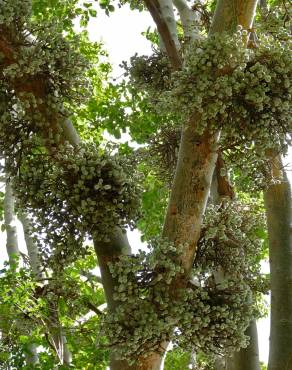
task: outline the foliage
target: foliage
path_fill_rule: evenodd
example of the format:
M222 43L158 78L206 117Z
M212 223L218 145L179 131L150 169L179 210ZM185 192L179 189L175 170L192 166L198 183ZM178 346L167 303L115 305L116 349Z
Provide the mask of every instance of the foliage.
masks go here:
M154 173L150 169L146 164L143 172L148 172L145 178L143 186L144 187L144 191L141 198L141 214L139 219L137 223L137 228L141 231L142 235L142 240L151 240L156 236L160 234L163 223L164 215L168 197L169 190L161 180L157 179Z
M185 352L178 348L174 349L171 349L173 350L167 352L164 365L164 369L167 370L178 370L187 369L189 364L190 364L191 357L189 353Z
M40 235L44 235L42 253L44 259L49 258L49 252L54 253L53 263L57 260L64 261L82 254L82 242L85 236L91 236L96 240L107 241L109 233L113 227L118 226L123 228L127 225L133 227L137 217L140 195L139 180L138 176L134 176L133 161L100 149L93 143L84 143L75 149L69 145L60 147L53 163L51 155L42 154L30 156L23 160L18 177L14 180L14 187L18 202L18 206L33 215L31 220L35 235L40 241ZM50 251L45 250L50 247Z
M9 366L13 369L30 369L25 366L25 356L32 341L40 347L39 357L41 369L51 369L57 362L51 347L51 336L55 332L50 332L50 328L55 320L53 307L57 308L59 320L67 337L69 347L74 353L74 360L72 365L81 368L89 363L99 363L97 369L104 369L107 362L107 351L96 349L96 331L99 325L99 316L95 315L85 317L92 308L98 313L98 307L104 303L104 298L101 286L96 276L87 272L96 266L96 262L91 249L87 257L68 265L64 270L36 281L34 277L27 268L21 268L17 273L7 267L1 271L0 280L1 295L4 299L1 303L0 309L1 325L1 332L6 333L1 343L1 358L0 363L2 367ZM83 271L88 277L83 276Z
M149 351L161 351L162 341L172 341L176 348L167 355L165 369L187 368L192 350L197 350L200 368L208 368L214 356L225 354L248 344L244 332L250 320L259 315L260 296L268 290L268 281L259 272L260 260L266 256L266 234L260 199L241 195L242 201L224 201L218 206L208 205L191 276L186 277L180 263L182 245L177 246L160 237L171 184L176 165L180 134L178 123L198 117L196 129L199 136L204 130L222 131L221 148L224 158L232 169L237 186L246 189L242 173L248 168L248 181L262 184L264 175L254 176L260 167L265 174L266 165L263 156L269 148L284 153L290 141L291 125L289 105L291 68L287 49L289 44L286 30L275 33L281 18L276 9L265 29L262 21L260 37L248 50L244 44L248 35L241 29L232 37L224 35L204 38L182 48L184 60L182 69L174 72L164 53L156 51L150 57L134 55L126 69L125 80L119 84L108 82L110 68L100 44L89 42L87 30L77 33L73 27L77 20L84 29L91 18L97 14L92 2L71 0L44 0L24 1L0 0L0 42L7 42L13 53L0 54L0 153L6 160L6 171L11 177L19 209L28 211L31 225L30 233L40 252L42 276L34 276L28 268L5 267L0 276L0 294L4 299L0 307L1 350L0 365L14 368L27 368L25 356L32 342L39 347L40 369L50 369L59 365L51 338L57 329L64 333L73 356L72 367L104 369L108 365L109 349L114 346L116 353L132 362ZM98 278L92 271L97 264L85 237L108 243L110 231L116 227L138 227L149 244L149 251L130 256L116 257L109 266L117 285L114 297L118 307L114 313L102 311L105 298ZM101 137L104 130L118 138L125 132L145 147L135 151L128 144L112 146ZM71 145L64 141L62 124L69 116L79 131L84 142ZM209 18L214 6L213 2L201 8L205 30L209 28ZM108 15L115 9L113 0L99 0L99 5ZM142 1L121 1L118 6L128 3L132 9L143 10ZM148 30L147 37L157 44L157 37Z
M202 274L194 269L192 282L180 289L174 286L170 289L175 280L176 275L184 272L181 268L177 258L178 250L168 242L163 240L154 240L150 246L150 253L141 252L135 256L124 256L110 266L112 275L117 278L119 283L116 292L115 300L124 303L118 306L114 314L110 314L105 317L104 330L110 342L114 345L120 356L132 362L146 350L160 350L161 341L171 341L185 349L198 349L210 355L219 354L234 350L239 346L244 346L246 342L243 332L253 315L250 303L250 287L242 278L244 261L239 266L240 272L236 271L228 273L225 277L223 282L214 282L215 271L202 270ZM249 238L242 233L241 238L245 237L247 243ZM240 258L245 261L243 253Z
M206 39L197 40L186 48L184 65L182 70L171 73L170 65L165 56L158 54L132 58L130 67L126 66L127 73L131 75L131 82L140 91L147 91L150 101L154 105L158 115L161 111L167 114L171 113L177 117L179 122L191 119L199 113L200 119L195 119L197 134L202 134L206 128L215 131L221 129L222 133L220 145L230 159L229 163L235 162L238 167L243 166L247 170L251 163L255 163L253 170L249 170L251 176L262 166L265 170L266 163L263 159L267 150L275 149L279 152L286 153L287 147L291 140L291 114L289 101L291 96L291 64L289 60L289 49L290 45L287 39L281 40L262 34L256 48L246 49L244 42L247 36L246 31L239 30L236 35L215 35ZM264 173L256 182L262 184L266 177Z
M261 238L260 231L265 225L265 221L263 211L253 201L250 204L237 201L228 202L227 200L218 206L209 206L205 214L204 220L194 264L197 269L201 270L203 275L208 274L208 271L222 270L227 276L234 275L245 281L253 291L257 291L265 293L269 290L265 280L261 281L260 270L260 257L264 240ZM222 285L223 282L217 282ZM229 263L232 259L232 264Z

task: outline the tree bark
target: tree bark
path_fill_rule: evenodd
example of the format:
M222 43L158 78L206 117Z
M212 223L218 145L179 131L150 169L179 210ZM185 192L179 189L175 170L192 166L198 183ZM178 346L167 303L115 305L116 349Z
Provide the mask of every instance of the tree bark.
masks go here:
M13 262L15 262L15 257L19 257L19 253L17 236L16 221L14 209L14 204L15 202L10 182L7 182L5 187L4 206L4 219L6 231L6 248L9 259L10 265L13 265Z
M260 370L259 354L258 345L258 336L256 322L254 319L250 324L245 333L250 339L249 345L245 348L241 348L240 351L236 352L230 357L223 359L221 363L218 361L215 367L216 370Z
M213 21L210 28L210 34L217 33L226 32L234 32L239 24L246 30L251 30L255 14L257 4L257 0L218 0L214 16Z
M32 271L37 278L41 278L42 277L41 266L37 245L36 244L31 236L30 231L30 223L28 219L26 214L23 212L19 212L18 216L21 223L23 227L24 238L25 240L31 268Z
M281 177L281 182L270 186L264 193L264 199L265 203L268 227L270 268L271 294L271 320L270 343L269 361L268 370L292 370L292 266L292 237L291 233L292 213L291 187L282 166L281 160L277 157L271 159L272 171L276 178Z
M245 348L241 348L238 352L234 352L231 356L222 358L217 358L215 362L215 370L260 370L259 352L258 343L258 337L256 321L252 320L250 324L245 331L245 335L249 337L249 345ZM221 176L221 169L225 168L223 160L220 154L219 154L217 159L216 168L214 172L210 194L210 203L219 205L223 198L229 198L231 201L235 196L235 192L229 180L228 176ZM218 275L224 280L224 272Z
M199 38L200 37L199 30L199 14L193 11L189 6L186 0L173 0L173 2L179 13L184 33L184 38L187 40L195 40Z
M48 332L51 336L55 352L61 364L69 366L72 362L72 355L68 347L66 337L63 332L59 319L58 314L58 308L55 302L48 302L50 308L47 326ZM44 277L42 272L41 263L39 258L39 254L38 247L31 235L30 224L26 214L22 211L19 215L19 218L22 224L23 228L24 236L27 248L30 264L32 271L36 277L36 279L42 278Z
M165 18L165 14L161 13L165 7L164 7L160 0L144 0L145 3L153 19L156 24L159 35L163 46L169 58L172 65L175 70L179 69L181 67L182 61L181 57L177 43L177 35L172 31L174 30L169 29L170 21ZM171 24L174 24L174 18L171 22Z
M210 188L212 176L217 156L216 152L219 133L212 135L207 131L199 138L195 131L195 125L200 116L195 114L194 119L187 123L183 129L177 168L163 230L163 235L178 246L185 242L181 263L185 270L185 276L178 279L178 286L182 282L187 282L196 248L196 244L199 237L202 220ZM117 256L127 251L125 236L115 230L110 239L114 244L110 244L111 253L105 251L109 245L101 245L95 242L95 248L99 260L106 297L109 305L109 309L114 309L116 303L112 299L115 283L109 272L107 262L116 260ZM174 69L179 69L181 65L181 57L177 47L177 43L169 26L173 19L166 19L162 13L163 4L173 2L161 0L144 0L156 24L166 50ZM216 14L221 12L220 8L230 8L236 4L242 5L240 9L244 9L245 13L239 14L233 12L231 16L225 10L222 17L214 16L212 32L230 31L240 16L248 24L252 24L254 14L248 5L252 3L255 9L256 0L220 0L217 6ZM124 364L111 362L112 370L140 369L155 370L159 369L162 356L154 353L143 359L134 367ZM46 102L44 85L41 80L32 80L29 86L16 87L17 93L29 90ZM4 63L9 64L15 62L10 47L0 35L0 50L4 55ZM74 146L79 144L74 136L65 134L67 130L63 129L63 134L68 136L67 140ZM52 129L57 126L55 131L59 132L58 128L62 118L57 116L52 125ZM39 107L46 112L46 107Z
M4 219L6 231L7 240L6 241L6 248L9 259L10 266L14 271L16 267L15 262L15 258L19 257L20 255L18 244L17 232L15 212L14 205L15 202L12 188L10 182L6 182L5 190L4 205ZM36 346L34 343L29 343L25 355L26 364L33 366L38 364L39 362ZM7 333L2 333L3 337ZM16 326L19 326L17 322L16 321Z
M212 136L207 132L202 136L197 136L195 125L195 120L191 120L183 129L180 146L177 166L165 219L162 235L179 247L184 249L182 252L181 263L184 268L187 276L191 269L198 239L199 239L202 221L209 193L214 169L217 157L218 142L219 134Z

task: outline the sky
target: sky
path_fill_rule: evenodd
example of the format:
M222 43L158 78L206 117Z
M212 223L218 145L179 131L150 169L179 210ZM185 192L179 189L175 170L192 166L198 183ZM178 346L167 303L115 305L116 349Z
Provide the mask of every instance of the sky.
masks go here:
M153 26L152 19L148 13L140 13L136 11L130 11L126 5L120 9L118 9L108 17L102 11L98 11L97 19L90 21L89 28L90 37L92 41L103 41L105 49L108 51L110 60L113 66L113 76L118 77L122 74L122 70L118 67L122 60L127 60L136 53L141 54L151 54L151 45L140 32L146 31L148 26ZM268 359L269 318L259 320L258 326L260 353L260 359L266 363ZM129 234L129 241L137 250L142 247L138 230ZM0 267L3 260L7 259L5 248L5 235L1 232L0 239L1 246L0 249ZM20 249L25 252L23 237L20 225L19 228L19 239ZM291 165L292 161L292 149L290 149L290 156L286 158L286 163ZM290 177L290 181L292 181L291 167L288 172ZM267 265L263 266L266 270Z

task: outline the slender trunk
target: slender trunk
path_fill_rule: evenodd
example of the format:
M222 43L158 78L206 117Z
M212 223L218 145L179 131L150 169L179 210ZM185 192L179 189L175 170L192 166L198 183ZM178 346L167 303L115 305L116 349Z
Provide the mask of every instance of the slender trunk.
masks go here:
M41 266L38 250L37 246L32 237L30 231L30 223L28 219L26 214L23 212L19 212L18 216L21 223L23 227L24 238L25 240L30 263L31 269L35 276L38 278L42 277Z
M108 262L112 262L122 254L130 254L131 252L130 246L126 234L117 227L115 231L112 235L109 242L105 243L98 241L94 241L95 250L98 257L99 265L103 283L103 287L105 292L107 304L110 311L114 313L118 303L113 299L114 289L117 283L109 271ZM159 370L164 357L157 353L150 354L147 358L132 366L129 365L127 361L117 359L113 350L110 355L110 370Z
M230 30L235 30L237 25L241 25L245 29L249 30L252 26L257 4L257 1L249 0L244 1L238 0L219 0L215 11L214 20L218 20L217 22L213 22L210 29L210 33L219 32L223 32L226 28L228 26ZM222 359L217 359L215 366L216 370L260 370L258 346L258 340L256 322L252 321L246 331L246 335L250 337L250 343L248 347L242 349L230 358Z
M130 245L128 241L127 236L120 228L116 228L114 232L109 236L109 242L101 242L94 239L94 246L96 254L98 258L99 266L102 278L103 286L105 293L107 304L109 310L114 311L117 306L117 302L113 299L113 295L115 291L115 287L117 283L113 278L109 270L108 262L113 261L121 255L127 255L131 254L131 250Z
M55 302L49 302L50 310L47 327L52 339L52 343L60 363L69 366L72 362L72 355L67 345L67 341L60 324L58 314L58 308ZM38 247L31 235L31 231L29 219L28 219L26 214L22 211L19 216L19 218L23 226L24 236L28 252L30 264L32 270L37 279L44 277L42 272L41 263L39 258L39 254Z
M36 344L32 343L28 345L27 351L25 354L25 358L27 366L31 366L33 367L39 364L39 360L37 351L37 347Z
M19 253L17 236L16 221L14 210L14 203L15 203L11 185L8 181L5 188L4 207L4 217L6 233L6 248L9 259L11 266L16 257L19 257Z
M193 11L189 6L186 0L173 0L173 2L179 13L184 33L184 37L188 40L195 40L199 38L200 37L199 30L199 14Z
M254 319L250 324L245 333L250 339L249 345L245 348L241 348L240 351L236 352L230 357L226 358L226 362L225 367L217 369L216 370L222 369L231 370L260 370L259 354L258 345L258 336L256 322Z
M287 177L282 168L282 164L280 159L276 157L271 160L273 168L273 173L277 178L282 177L281 182L270 186L264 193L264 198L266 210L268 227L270 268L271 292L271 320L269 361L268 370L292 370L292 291L291 287L292 281L292 238L291 234L292 214L291 188Z
M249 337L249 344L246 348L242 348L237 352L233 353L231 357L217 358L215 362L215 370L260 370L259 352L258 343L258 337L256 321L252 320L250 324L245 331L245 335ZM220 204L223 198L233 199L235 195L231 184L227 176L221 176L220 172L221 168L224 168L224 164L220 154L216 164L216 169L214 173L210 194L210 203L215 204ZM224 280L224 274L221 270L216 276L216 280Z
M67 340L65 335L64 334L59 322L58 318L57 316L57 321L56 323L57 327L53 328L50 327L49 330L51 330L53 343L56 353L61 365L70 366L72 362L72 355L67 345Z
M6 248L11 268L15 271L15 258L20 256L18 244L17 231L15 214L14 205L14 197L12 188L10 182L7 182L5 187L4 208L4 218L7 238L6 243ZM33 343L29 343L25 355L26 364L33 366L38 364L39 362L36 345ZM1 334L5 336L5 332ZM18 323L15 324L18 325Z

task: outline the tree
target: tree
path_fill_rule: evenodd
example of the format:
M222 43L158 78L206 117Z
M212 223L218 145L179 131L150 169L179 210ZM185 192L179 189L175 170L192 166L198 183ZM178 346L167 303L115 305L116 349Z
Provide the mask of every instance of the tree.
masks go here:
M256 295L266 290L258 268L261 252L262 209L250 205L246 195L240 200L227 200L225 196L234 197L225 173L224 160L244 184L243 168L249 168L249 183L272 180L264 176L267 166L267 152L285 153L291 131L289 116L289 59L283 46L288 40L263 34L258 46L253 26L257 1L218 0L211 23L202 24L194 10L208 16L207 7L190 8L186 1L148 0L144 3L156 23L158 34L147 35L161 46L149 57L134 57L126 68L130 81L119 86L103 87L101 80L107 78L108 66L98 62L99 45L90 45L86 33L76 36L71 19L80 15L83 26L96 13L89 2L79 7L76 1L55 2L47 1L20 2L4 1L0 14L1 127L0 146L5 162L4 170L15 193L19 217L25 213L29 218L28 236L36 244L45 276L43 280L35 273L31 276L21 269L19 273L30 289L33 300L23 314L35 320L35 342L52 346L60 361L64 363L48 324L55 313L53 323L59 331L60 344L65 336L72 349L78 346L68 327L82 331L82 326L73 324L90 310L98 316L86 323L88 332L100 329L99 348L110 348L110 369L159 369L169 342L195 352L202 363L246 345L245 329L255 316L253 302ZM127 145L104 145L101 129L105 128L119 135L119 129L128 128L135 139L135 125L143 120L148 123L140 136L148 145L148 149L137 152ZM92 238L101 276L108 312L104 316L99 307L103 299L96 283L89 288L76 271L92 267L92 249L83 247L86 236ZM134 227L138 222L151 251L133 256L124 230L127 225ZM145 205L158 190L162 195L158 217L151 221L152 212ZM209 198L215 166L217 175L216 190L223 199L213 206ZM153 171L144 178L140 174L168 158L164 174ZM15 278L7 270L2 290L12 295L9 285ZM77 339L95 355L106 353L97 351L94 342L84 344L84 335ZM181 41L172 6L177 8L183 34ZM110 1L100 1L107 14L115 9ZM82 367L82 356L77 355L72 366ZM144 8L143 2L130 1L131 8ZM91 136L88 131L94 124L97 116L101 120ZM103 108L114 100L119 101L108 113ZM51 366L55 359L45 359L45 366ZM48 19L44 18L43 8L50 9ZM231 257L237 263L231 268L228 262ZM10 313L5 306L2 315L9 317ZM132 113L124 114L128 103ZM169 149L170 156L165 156L164 148ZM80 288L81 296L77 294L75 284ZM141 197L143 215L139 214ZM162 222L163 208L167 212Z

